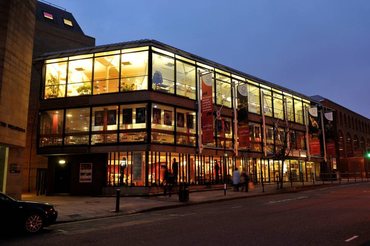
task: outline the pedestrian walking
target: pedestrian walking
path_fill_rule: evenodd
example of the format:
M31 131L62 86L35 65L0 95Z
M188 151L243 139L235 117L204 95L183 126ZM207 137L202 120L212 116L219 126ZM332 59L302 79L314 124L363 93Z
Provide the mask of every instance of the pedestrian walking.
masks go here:
M174 178L173 176L168 169L168 167L166 166L164 166L165 171L164 172L164 184L163 182L164 193L165 197L167 194L171 197L171 194L173 186Z
M237 167L235 167L235 169L233 173L232 179L233 183L234 191L239 191L240 179L240 174Z
M215 161L215 165L214 168L215 170L216 184L220 183L219 182L219 166L217 161Z
M176 159L177 158L173 158L172 168L172 172L174 177L174 182L176 185L178 178L178 163Z
M240 179L241 192L242 191L248 192L249 188L249 183L250 179L247 173L246 172L242 172Z

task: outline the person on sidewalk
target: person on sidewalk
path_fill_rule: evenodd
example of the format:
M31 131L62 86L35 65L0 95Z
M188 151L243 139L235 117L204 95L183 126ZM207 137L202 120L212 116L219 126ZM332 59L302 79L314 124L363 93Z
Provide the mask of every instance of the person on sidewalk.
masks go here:
M177 158L173 158L172 168L172 172L174 177L174 183L177 184L178 176L178 163L176 159Z
M246 172L242 172L240 179L241 192L242 191L248 192L249 186L249 179L250 181L248 174L247 176Z
M164 192L164 196L168 195L167 194L171 197L171 195L173 184L173 176L168 169L168 167L166 166L163 167L165 168L164 175L164 186L163 184Z
M217 161L216 159L214 168L215 170L216 184L220 183L219 182L219 166Z
M240 179L240 174L237 167L235 167L235 169L233 173L232 179L233 183L234 191L239 191Z

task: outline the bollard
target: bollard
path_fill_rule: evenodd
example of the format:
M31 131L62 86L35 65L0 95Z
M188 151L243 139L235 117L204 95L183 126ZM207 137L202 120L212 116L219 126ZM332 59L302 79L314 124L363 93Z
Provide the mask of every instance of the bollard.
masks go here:
M228 184L224 183L224 196L226 196L227 185Z
M120 189L116 189L116 207L115 212L119 212L120 202Z

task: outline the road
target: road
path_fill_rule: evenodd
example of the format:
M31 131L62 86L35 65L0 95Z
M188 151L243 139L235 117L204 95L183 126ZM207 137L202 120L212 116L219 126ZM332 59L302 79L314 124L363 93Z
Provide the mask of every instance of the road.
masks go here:
M370 183L360 183L358 184L344 185L294 193L289 193L250 198L169 209L125 216L59 224L52 226L39 235L18 237L10 236L0 240L0 245L61 245L65 246L76 245L370 245Z

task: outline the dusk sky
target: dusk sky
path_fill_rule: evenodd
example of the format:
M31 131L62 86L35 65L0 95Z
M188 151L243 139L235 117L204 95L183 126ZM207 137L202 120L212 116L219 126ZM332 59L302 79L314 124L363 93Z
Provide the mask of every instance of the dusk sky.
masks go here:
M174 0L73 0L50 0L48 1L63 8L72 13L86 34L96 38L96 44L100 45L142 39L153 39L263 79L309 96L320 95L370 119L370 0L364 0L300 0L188 0L184 1Z

